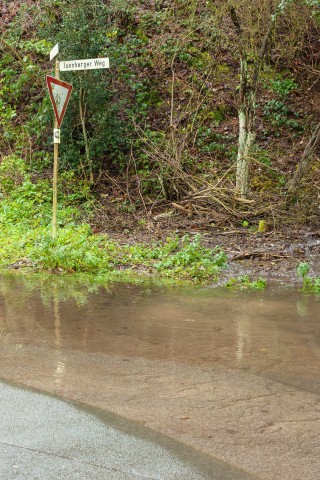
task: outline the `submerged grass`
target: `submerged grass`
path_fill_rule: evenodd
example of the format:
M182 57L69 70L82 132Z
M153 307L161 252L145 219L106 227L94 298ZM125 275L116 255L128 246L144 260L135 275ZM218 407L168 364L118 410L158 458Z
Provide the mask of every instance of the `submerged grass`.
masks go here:
M107 234L93 234L89 225L81 222L84 210L90 207L90 203L83 202L81 207L72 205L74 201L74 192L68 195L61 195L58 213L59 225L58 235L53 239L51 233L51 189L50 182L45 180L33 184L28 177L23 182L2 193L2 200L0 204L0 267L28 267L35 271L85 273L107 276L114 279L130 275L137 272L175 280L202 281L217 279L220 271L226 266L227 258L219 246L212 250L202 246L200 235L192 238L186 235L181 240L177 237L168 238L165 242L150 244L121 245L109 238Z
M232 278L226 283L226 287L233 288L238 288L242 290L264 290L267 285L267 281L264 279L260 277L256 279L251 279L248 275L244 275L236 278Z

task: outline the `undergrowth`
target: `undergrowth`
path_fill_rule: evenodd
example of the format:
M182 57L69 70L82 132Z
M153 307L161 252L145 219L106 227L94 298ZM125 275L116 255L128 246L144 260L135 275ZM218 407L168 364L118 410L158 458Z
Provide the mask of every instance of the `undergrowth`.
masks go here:
M7 166L15 163L15 176L7 174L6 162L1 165L6 174L0 176L1 203L0 208L0 266L5 267L11 266L16 268L27 267L35 271L64 272L83 272L97 274L107 274L137 272L152 274L162 277L184 280L201 281L217 278L221 269L225 267L227 259L220 247L213 250L203 247L199 235L192 239L188 236L168 238L165 242L150 244L121 245L109 238L108 234L93 234L88 221L92 199L88 191L75 183L67 192L63 192L63 177L60 186L58 219L59 227L57 236L52 239L51 224L51 183L47 180L32 182L29 176L20 166L18 159L9 158L7 162Z

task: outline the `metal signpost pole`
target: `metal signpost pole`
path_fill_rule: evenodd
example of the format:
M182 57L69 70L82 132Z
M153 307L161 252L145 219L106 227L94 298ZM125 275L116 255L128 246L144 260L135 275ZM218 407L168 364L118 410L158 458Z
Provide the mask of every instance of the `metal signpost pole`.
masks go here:
M59 143L57 142L56 135L58 128L58 122L55 116L54 125L54 154L53 177L53 205L52 228L52 233L53 239L57 234L57 213L58 203L57 199L58 181L58 163ZM55 65L55 78L59 81L59 62L56 58Z
M56 59L55 64L55 77L47 76L47 84L52 105L53 105L55 116L53 137L54 139L54 154L53 177L53 205L52 228L52 237L55 238L57 234L58 226L57 220L58 202L58 160L60 137L60 128L68 103L72 89L72 85L64 81L60 81L59 74L60 71L67 71L101 69L109 69L109 58L105 57L103 58L85 59L81 60L61 61ZM57 43L50 52L50 61L59 54L59 46Z
M53 106L55 116L53 136L54 150L53 179L53 203L52 226L52 234L53 238L57 235L58 225L57 219L58 205L58 160L60 137L60 128L68 103L73 86L65 82L59 80L60 63L58 59L56 58L55 63L55 75L54 77L47 75L46 80L51 102ZM56 44L50 52L50 61L57 57L59 54L59 44Z

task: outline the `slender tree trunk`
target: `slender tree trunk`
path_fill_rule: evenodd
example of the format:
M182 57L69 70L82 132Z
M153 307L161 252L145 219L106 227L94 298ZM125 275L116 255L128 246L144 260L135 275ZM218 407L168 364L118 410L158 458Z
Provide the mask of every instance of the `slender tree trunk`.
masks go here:
M244 44L242 28L236 11L234 7L230 7L230 16L238 35L240 48L240 103L238 115L239 119L239 134L238 149L236 169L236 182L235 193L237 197L244 199L247 195L249 184L249 177L251 164L252 150L256 136L255 128L256 118L256 100L260 71L269 47L271 37L275 21L275 16L272 16L267 31L265 35L259 52L253 66L253 70L250 75L247 59L247 52Z
M235 192L237 197L245 198L247 194L249 182L249 176L251 161L251 152L255 139L255 92L250 88L248 88L248 67L246 59L242 57L241 62L240 85L240 102L241 102L238 114L239 122L239 131L238 148L236 168L236 187Z
M252 130L249 124L247 112L240 110L239 115L239 141L237 158L236 173L236 195L240 197L246 197L248 189L249 181L249 175L251 163L251 152L255 139L255 134Z
M85 91L83 87L80 87L79 106L80 118L82 127L83 135L85 146L86 158L87 164L89 168L89 178L91 183L93 183L94 179L93 172L93 168L92 161L90 155L90 151L87 132L86 125L86 114L85 95Z

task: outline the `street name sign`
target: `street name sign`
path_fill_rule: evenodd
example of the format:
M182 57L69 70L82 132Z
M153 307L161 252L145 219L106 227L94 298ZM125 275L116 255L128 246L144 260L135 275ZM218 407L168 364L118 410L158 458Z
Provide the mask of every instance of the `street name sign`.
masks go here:
M46 79L50 97L53 107L57 123L58 128L60 128L68 103L71 93L72 89L72 85L66 82L59 80L54 77L47 75Z
M59 64L59 71L70 71L83 70L100 69L104 69L109 68L109 59L107 56L106 58L84 59L80 60L60 61Z

